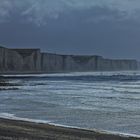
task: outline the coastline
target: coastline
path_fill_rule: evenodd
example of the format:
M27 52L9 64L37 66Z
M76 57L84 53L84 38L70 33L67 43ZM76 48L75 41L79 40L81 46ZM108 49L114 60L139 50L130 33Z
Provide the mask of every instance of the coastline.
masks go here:
M120 134L113 133L115 134L113 134L104 132L100 132L92 130L89 130L77 128L73 128L62 126L57 126L53 124L32 122L21 120L17 120L5 118L0 118L0 140L47 140L45 139L50 140L85 140L139 140L140 138L138 137L131 136Z

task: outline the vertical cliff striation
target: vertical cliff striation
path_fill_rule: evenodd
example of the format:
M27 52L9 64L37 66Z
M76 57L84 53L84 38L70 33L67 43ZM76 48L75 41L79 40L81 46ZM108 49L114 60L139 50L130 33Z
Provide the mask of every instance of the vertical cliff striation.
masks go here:
M104 59L103 57L99 56L87 56L65 55L61 55L51 54L43 53L42 56L42 70L46 72L74 72L79 71L77 72L92 71L109 71L126 70L138 70L139 68L139 63L135 60L118 60Z
M41 56L40 49L13 49L11 50L17 53L21 56L22 63L21 66L23 71L31 71L35 72L37 71L41 71Z
M1 47L0 48L0 71L6 73L10 73L17 72L19 73L30 72L28 73L32 72L36 72L41 71L41 54L39 49L9 49Z
M62 55L51 54L47 53L42 53L41 56L42 54L41 61L41 68L43 72L60 72L64 71L63 63L65 62L63 62L64 60Z
M72 55L62 55L46 53L42 53L41 54L40 49L10 49L2 47L0 47L0 72L3 73L35 73L42 72L46 73L57 72L75 72L94 71L108 71L127 70L138 70L140 67L140 63L135 60L122 60L104 59L103 57L99 56L92 56Z

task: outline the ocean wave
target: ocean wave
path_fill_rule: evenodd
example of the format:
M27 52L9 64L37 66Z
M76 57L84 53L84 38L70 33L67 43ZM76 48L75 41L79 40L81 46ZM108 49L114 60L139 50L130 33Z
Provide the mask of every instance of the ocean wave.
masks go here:
M125 81L123 82L128 81L136 81L140 80L140 72L79 72L75 73L68 73L46 74L40 74L34 75L36 74L20 75L3 75L4 78L9 79L9 78L12 79L33 79L38 80L42 79L53 80L76 80L93 81Z
M1 105L0 103L1 112L10 112L21 115L27 115L35 117L33 113L37 113L40 119L46 118L47 113L50 120L55 118L55 121L62 123L66 120L59 120L69 116L69 121L75 121L72 123L76 126L76 121L77 120L72 119L78 117L74 112L71 117L71 115L67 116L71 110L75 112L78 107L83 109L79 115L83 120L84 124L89 117L94 118L94 113L90 113L85 116L87 110L91 109L89 112L99 111L101 114L105 111L108 116L104 116L104 120L114 117L110 112L120 113L121 112L133 113L128 115L127 117L122 120L120 118L120 123L125 125L124 121L128 122L139 113L140 89L140 72L136 74L129 72L132 74L119 72L117 74L113 73L99 73L81 73L59 74L32 75L4 76L7 78L11 78L10 81L14 83L14 82L21 83L21 86L15 86L21 89L20 90L10 91L1 91L1 99L0 97ZM110 130L119 130L122 132L131 132L135 134L139 134L138 130L140 126L133 126L133 121L130 122L130 126L132 123L132 127L123 128L117 128L116 123L111 120L108 126L102 127L103 128L110 129L110 125L113 129ZM3 117L6 116L14 119L16 115L2 114ZM86 125L81 124L90 128L90 121ZM134 121L139 125L139 118ZM98 121L96 126L101 125ZM73 124L69 122L66 124L70 125ZM94 123L91 127L95 127ZM100 113L98 117L100 120ZM36 109L33 111L34 107ZM26 121L31 121L27 119Z
M30 122L41 123L50 123L50 121L40 120L33 119L18 117L16 117L15 114L5 113L0 113L0 118L7 119L15 120L24 121Z

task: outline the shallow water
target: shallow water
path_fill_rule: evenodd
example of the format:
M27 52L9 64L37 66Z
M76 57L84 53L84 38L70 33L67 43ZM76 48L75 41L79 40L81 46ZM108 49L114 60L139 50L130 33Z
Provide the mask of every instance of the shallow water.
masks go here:
M123 133L133 134L140 135L140 72L91 72L89 73L73 73L65 74L31 75L6 76L4 77L13 83L17 83L21 86L14 86L20 89L18 90L12 90L0 91L0 115L3 116L8 117L8 114L12 114L18 117L38 120L42 120L56 124L93 129L112 131Z

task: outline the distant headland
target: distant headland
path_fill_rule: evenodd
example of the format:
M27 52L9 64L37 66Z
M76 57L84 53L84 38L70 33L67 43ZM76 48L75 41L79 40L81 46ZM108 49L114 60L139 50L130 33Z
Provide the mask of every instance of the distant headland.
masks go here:
M62 72L78 72L99 71L114 71L121 70L138 70L140 69L140 65L138 61L137 60L111 59L106 59L101 56L91 55L68 55L54 54L41 52L40 49L15 49L11 49L3 47L0 47L0 73L41 73Z

